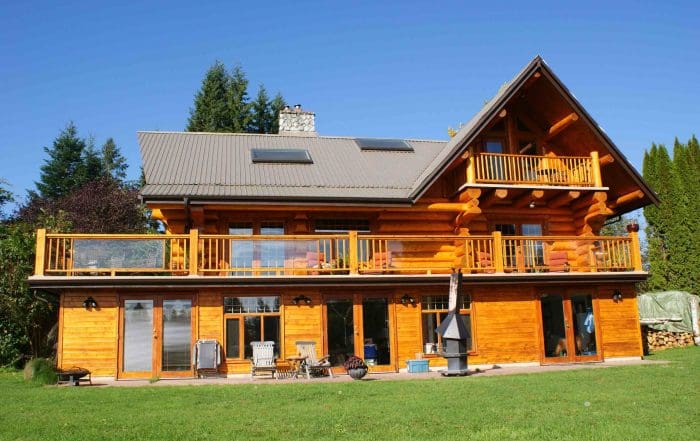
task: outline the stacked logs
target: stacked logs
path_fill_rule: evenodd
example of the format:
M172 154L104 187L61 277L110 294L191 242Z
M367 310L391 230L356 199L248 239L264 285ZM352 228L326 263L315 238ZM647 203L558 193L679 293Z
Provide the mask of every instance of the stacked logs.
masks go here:
M666 331L658 331L644 326L642 329L643 342L645 346L645 352L677 347L682 347L694 344L693 335L692 333L684 332L677 333Z

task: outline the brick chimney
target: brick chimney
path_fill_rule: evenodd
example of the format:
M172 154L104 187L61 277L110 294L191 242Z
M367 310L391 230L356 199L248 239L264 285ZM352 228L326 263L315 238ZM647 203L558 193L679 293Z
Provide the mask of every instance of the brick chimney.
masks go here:
M315 130L315 113L313 112L302 110L301 104L296 104L293 109L288 106L281 110L279 116L279 135L304 136L319 136Z

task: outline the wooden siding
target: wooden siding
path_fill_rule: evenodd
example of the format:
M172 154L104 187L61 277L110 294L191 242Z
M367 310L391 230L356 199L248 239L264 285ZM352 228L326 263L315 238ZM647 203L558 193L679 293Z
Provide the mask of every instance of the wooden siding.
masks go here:
M111 290L103 292L68 292L62 295L62 302L60 338L60 362L59 367L65 369L75 366L84 367L92 371L94 376L116 376L118 341L118 306L116 296ZM98 304L98 308L87 310L83 307L83 302L88 295L92 296Z
M531 287L525 287L503 286L505 287L478 288L473 289L472 300L475 310L472 315L477 328L476 341L477 354L469 359L471 363L524 362L538 361L540 348L538 335L537 304Z
M598 294L599 316L598 322L600 327L603 353L607 357L625 357L630 356L641 357L643 353L636 295L632 286L615 285L599 286L597 290ZM612 294L615 289L622 291L623 297L622 301L615 302L612 298Z

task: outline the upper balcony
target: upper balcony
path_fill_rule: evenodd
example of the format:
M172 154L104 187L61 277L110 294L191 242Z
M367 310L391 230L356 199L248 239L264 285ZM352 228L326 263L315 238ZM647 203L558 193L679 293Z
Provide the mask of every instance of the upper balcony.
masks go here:
M642 270L639 242L635 232L627 237L591 236L503 236L498 232L485 236L414 236L349 234L286 236L199 235L196 229L185 235L155 235L47 234L45 230L38 230L35 275L71 278L98 276L161 276L276 277L362 275L410 275L445 274L458 267L466 274L633 272Z
M551 153L546 155L524 155L493 153L477 153L469 156L467 164L467 185L472 184L507 186L513 185L539 187L558 187L597 188L602 187L600 164L597 152L591 152L591 156L557 156Z

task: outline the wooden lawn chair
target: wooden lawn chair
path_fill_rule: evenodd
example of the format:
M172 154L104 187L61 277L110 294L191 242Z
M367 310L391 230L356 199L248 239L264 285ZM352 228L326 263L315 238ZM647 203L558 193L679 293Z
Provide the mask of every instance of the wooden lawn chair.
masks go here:
M275 378L276 368L274 349L275 342L271 341L265 341L261 342L250 342L253 353L251 361L251 374L254 379L255 375L268 373L271 374L272 378Z
M303 364L302 368L309 380L312 374L315 376L329 375L332 379L333 375L329 355L326 355L318 360L315 349L316 343L313 341L297 341L296 344L297 351L299 355L306 358Z

